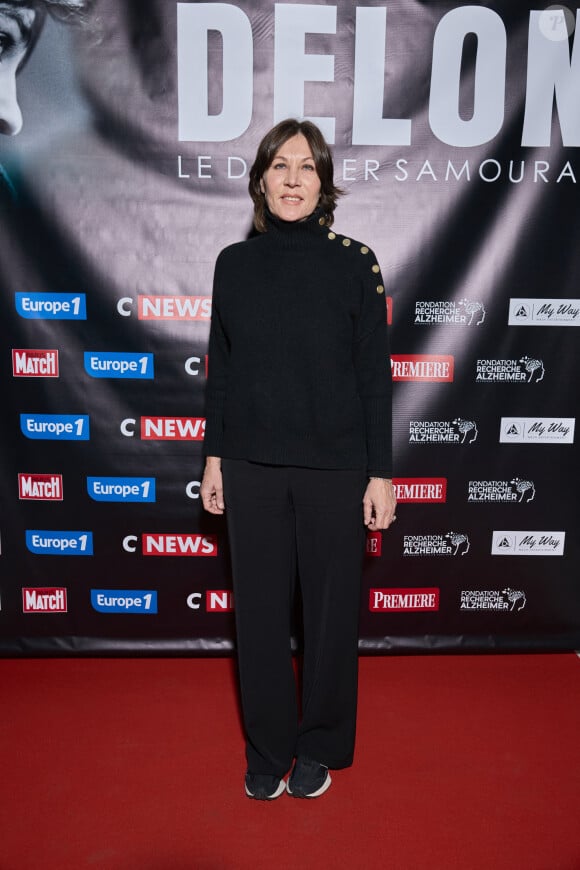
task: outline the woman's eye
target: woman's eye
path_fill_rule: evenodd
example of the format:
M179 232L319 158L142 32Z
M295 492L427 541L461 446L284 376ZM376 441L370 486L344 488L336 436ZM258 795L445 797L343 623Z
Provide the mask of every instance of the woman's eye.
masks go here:
M279 162L275 164L274 165L273 169L281 169L285 168L285 164L283 162Z
M11 37L7 34L3 32L0 32L0 60L4 54L10 50L14 43Z
M305 164L303 168L307 170L314 171L315 167L313 165L309 164Z

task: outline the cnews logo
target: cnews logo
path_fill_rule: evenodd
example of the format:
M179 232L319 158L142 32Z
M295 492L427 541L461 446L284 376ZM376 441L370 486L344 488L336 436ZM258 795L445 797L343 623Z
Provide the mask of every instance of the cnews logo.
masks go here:
M200 441L204 439L205 425L205 418L191 417L144 417L140 417L141 440L149 440ZM133 417L123 420L120 426L121 433L126 437L134 437L135 433L136 421Z
M55 587L22 588L23 604L23 613L67 613L67 589Z
M22 433L29 439L60 440L90 440L89 415L28 414L20 414L20 424Z
M205 594L206 612L230 612L234 610L233 594L231 590L207 590ZM196 610L200 609L203 596L202 592L196 592L189 595L187 599L187 606L191 609Z
M216 535L187 534L175 533L143 533L141 543L143 556L216 556L218 552L218 540ZM128 552L134 553L137 549L138 536L130 535L123 539L123 548Z
M454 357L446 355L424 355L420 354L412 355L391 355L391 365L393 381L412 382L452 382L454 377Z
M86 556L93 555L93 539L92 532L78 531L57 531L35 530L26 530L25 535L27 549L32 553L48 555L77 555Z
M59 378L59 361L58 350L54 349L12 349L13 377L34 377Z
M148 320L209 321L211 317L211 309L212 301L210 296L182 296L160 295L139 295L137 300L138 306L138 320ZM117 310L120 315L126 317L131 316L134 303L133 299L129 297L120 298L117 304Z
M103 613L148 613L157 614L157 591L151 590L119 590L91 589L91 604L94 610Z
M84 365L86 373L95 378L153 379L154 373L153 353L147 353L143 354L135 353L105 352L84 352Z
M24 500L36 500L59 501L63 500L63 479L61 474L34 474L18 473L19 499Z
M393 478L393 485L398 503L442 503L446 502L447 478Z
M62 320L86 320L86 294L48 293L15 293L15 302L17 313L22 317L27 319Z
M439 610L439 604L440 592L439 588L382 588L369 590L369 611L374 612L418 612L435 611Z
M124 477L87 477L87 490L90 497L95 501L108 502L156 502L156 478Z

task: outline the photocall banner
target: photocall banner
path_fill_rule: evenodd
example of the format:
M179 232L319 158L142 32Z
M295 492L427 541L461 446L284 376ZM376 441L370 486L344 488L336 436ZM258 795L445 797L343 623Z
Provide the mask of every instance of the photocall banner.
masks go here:
M385 279L385 316L391 325L394 396L393 418L398 521L388 532L369 533L361 594L360 649L366 652L450 650L573 649L580 644L578 431L580 283L578 183L580 176L580 12L574 8L511 3L335 2L176 2L172 0L95 0L75 22L54 8L40 29L40 12L8 1L1 8L0 131L20 135L0 138L2 485L0 580L0 649L4 655L73 654L218 654L234 649L233 601L225 520L205 514L199 501L213 264L222 247L247 237L253 227L247 177L259 140L275 122L289 116L312 118L333 146L337 184L345 190L335 220L337 230L375 250ZM32 27L18 75L11 75L17 42Z

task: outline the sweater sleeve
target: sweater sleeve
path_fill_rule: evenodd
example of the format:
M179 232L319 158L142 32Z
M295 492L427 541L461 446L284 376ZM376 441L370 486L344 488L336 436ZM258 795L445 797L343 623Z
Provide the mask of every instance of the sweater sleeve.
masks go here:
M373 253L369 251L361 281L361 300L358 327L355 339L354 358L358 387L363 409L367 449L367 471L369 476L392 478L392 383L386 303L383 281Z
M224 421L224 413L230 354L230 346L223 323L220 308L221 299L220 288L220 257L218 257L214 274L211 323L210 330L208 356L208 375L206 384L205 403L205 412L206 420L203 452L205 456L216 456L221 457L222 453Z

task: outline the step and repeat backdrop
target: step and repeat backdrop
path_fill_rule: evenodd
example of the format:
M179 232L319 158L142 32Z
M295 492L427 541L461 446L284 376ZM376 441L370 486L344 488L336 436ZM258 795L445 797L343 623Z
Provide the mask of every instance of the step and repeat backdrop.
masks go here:
M2 459L1 463L0 650L4 655L225 653L235 648L226 520L204 514L199 498L213 264L220 249L252 232L247 176L258 142L274 122L289 116L312 118L333 145L337 183L346 191L336 214L336 229L374 248L386 282L385 316L391 325L394 396L393 418L398 521L389 532L369 534L361 598L360 649L365 652L451 650L572 649L580 645L578 405L579 401L580 251L580 80L579 11L559 5L392 2L176 2L169 0L6 2L0 7L0 133L0 150Z

